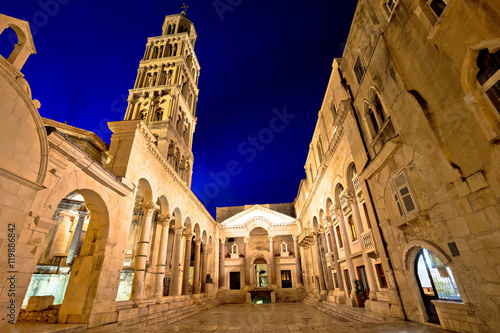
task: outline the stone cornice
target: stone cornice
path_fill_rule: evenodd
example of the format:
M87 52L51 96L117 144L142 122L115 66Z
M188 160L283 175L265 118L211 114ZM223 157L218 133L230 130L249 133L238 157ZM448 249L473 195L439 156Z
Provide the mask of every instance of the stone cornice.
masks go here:
M48 140L51 147L69 158L77 166L90 176L102 184L123 196L125 196L132 192L132 189L120 181L110 172L90 157L87 153L83 152L80 148L61 133L57 131L53 131L48 137Z
M264 207L260 205L254 205L254 206L229 218L225 220L220 223L221 228L227 229L230 228L243 228L252 223L247 221L244 226L240 225L241 226L225 226L228 224L235 221L235 220L243 218L253 212L257 210L263 211L267 213L275 216L281 219L288 220L288 222L280 223L277 224L270 222L270 225L274 226L278 226L295 225L297 221L293 218L284 214L280 213ZM262 216L261 216L250 219L253 221L257 219L268 220L268 219Z
M328 149L322 162L319 168L311 189L309 194L300 212L300 214L297 220L302 221L303 216L309 207L322 181L328 167L330 161L337 149L340 143L344 133L343 124L348 113L350 109L345 107L343 108L339 108L338 114L334 124L335 128L332 138L329 143ZM346 100L341 102L349 102L350 104L350 100Z
M185 182L184 182L159 150L155 143L156 139L150 130L144 122L136 120L137 125L136 126L138 131L146 141L146 145L151 154L156 158L159 163L178 185L187 196L192 199L195 204L199 209L207 218L211 223L215 224L213 217L212 217L194 194L189 188Z

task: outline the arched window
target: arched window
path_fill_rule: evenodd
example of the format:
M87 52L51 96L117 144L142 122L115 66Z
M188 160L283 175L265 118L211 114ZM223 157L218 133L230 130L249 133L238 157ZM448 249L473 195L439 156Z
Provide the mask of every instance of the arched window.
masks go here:
M380 99L378 94L374 92L371 103L367 105L366 115L367 117L366 121L370 131L372 138L381 130L387 118L387 116L383 107Z
M381 123L380 125L381 125L385 122L386 118L384 110L382 105L380 101L380 99L378 95L376 95L375 98L374 105L378 118L379 119Z
M163 119L163 111L161 110L157 110L155 116L155 121L162 121Z
M375 113L372 108L369 108L368 110L368 114L372 132L372 136L376 135L378 132L380 128L379 129L378 123L376 118Z
M147 117L147 111L142 111L140 114L140 119L144 121L146 121Z
M317 144L317 151L320 165L322 162L324 157L324 153L323 148L321 142L321 137L319 137Z
M487 100L490 102L492 107L500 113L500 50L495 53L490 53L488 49L484 49L479 52L477 60L477 66L479 70L476 77L479 89L487 96Z

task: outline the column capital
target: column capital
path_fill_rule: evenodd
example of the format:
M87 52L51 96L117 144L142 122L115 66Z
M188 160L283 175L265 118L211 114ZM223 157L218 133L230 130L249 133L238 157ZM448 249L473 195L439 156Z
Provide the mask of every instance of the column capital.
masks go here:
M345 191L344 190L343 196L347 201L350 205L356 204L357 202L356 196L353 191L349 190Z
M332 217L332 218L336 218L337 216L341 216L343 214L342 209L340 206L341 205L332 205L330 209L330 210Z
M204 251L206 251L208 247L208 243L202 243L202 248L203 246Z
M194 241L197 246L198 246L202 243L202 239L195 239Z
M159 209L159 206L154 203L150 202L146 202L148 203L143 203L142 206L141 206L145 214L151 214L155 212L155 211Z
M226 239L227 238L224 237L220 238L220 240L221 244L225 244L226 240Z
M250 237L246 237L245 235L244 239L244 243L246 244L249 243L250 239Z
M58 213L58 214L55 218L55 220L59 223L61 223L64 219L64 215L60 213Z
M273 241L273 240L275 236L273 235L268 235L269 240L272 241Z
M295 243L297 241L299 236L297 235L292 235L292 238Z
M169 214L161 214L163 215L158 215L158 219L162 224L163 227L166 223L168 225L170 223L171 219L171 215Z
M89 212L85 206L82 206L78 211L77 213L80 219L81 218L85 218L88 214L89 216Z
M332 218L329 216L324 216L323 219L323 224L327 226L331 226L333 225Z
M192 240L193 233L192 233L188 231L187 231L183 234L185 238L186 236L186 240Z
M179 234L182 235L183 231L184 231L184 227L180 226L175 226L177 227L173 227L173 228L175 232L175 234Z

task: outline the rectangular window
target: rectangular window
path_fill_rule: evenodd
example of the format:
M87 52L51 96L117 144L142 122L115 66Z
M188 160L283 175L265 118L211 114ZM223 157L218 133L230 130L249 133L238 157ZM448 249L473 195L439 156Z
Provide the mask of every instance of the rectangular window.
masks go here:
M355 229L353 220L353 216L351 214L348 218L349 229L350 229L352 240L353 242L357 240L357 235Z
M367 223L368 227L369 228L371 229L372 227L371 220L370 220L367 208L366 203L363 203L363 208Z
M230 290L239 290L241 289L240 280L240 272L230 272Z
M359 84L361 83L366 71L361 59L360 55L359 54L355 63L354 70L358 83Z
M292 270L281 270L281 278L282 288L292 288L291 271Z
M352 287L350 279L348 270L344 270L344 274L345 284L347 284L349 289L349 293L350 292L352 291Z
M403 170L398 174L394 178L390 180L390 187L393 194L396 205L398 209L398 212L401 218L406 218L419 212L416 201L413 192L411 188L405 171Z
M335 227L338 243L339 248L341 249L343 248L343 244L341 235L339 226L338 225Z
M339 288L339 284L338 277L337 273L333 273L335 288Z
M379 280L380 288L387 288L387 282L384 271L382 267L382 264L376 264L375 266L378 276Z

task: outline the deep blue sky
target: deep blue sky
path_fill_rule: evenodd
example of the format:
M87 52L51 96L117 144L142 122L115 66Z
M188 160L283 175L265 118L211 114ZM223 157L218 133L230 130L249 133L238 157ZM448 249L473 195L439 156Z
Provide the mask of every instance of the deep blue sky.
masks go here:
M202 200L211 214L215 216L215 207L263 203L293 202L300 182L305 176L304 165L310 141L328 82L333 58L341 56L356 4L354 0L343 1L323 0L297 1L229 0L183 0L190 6L186 15L195 25L199 36L195 48L201 67L199 86L200 91L193 151L195 157L192 187L195 193L205 196ZM0 0L0 13L31 21L37 54L30 57L22 71L31 85L33 98L41 100L40 115L95 132L108 143L111 134L105 122L123 119L128 91L133 87L139 62L143 56L147 37L160 35L164 16L181 12L182 1L137 1L117 0L95 1L71 0ZM274 133L272 141L268 136L274 108L282 112L284 108L294 117L281 131ZM250 162L249 145L242 145L243 155L237 148L251 137L260 133L268 141ZM212 175L225 170L229 161L236 161L238 174L230 177L221 177L216 187ZM214 5L223 3L230 4L220 16ZM3 33L0 50L4 50L8 43ZM41 6L45 3L59 5ZM281 122L275 124L281 130Z

